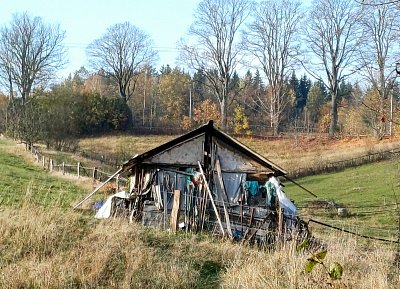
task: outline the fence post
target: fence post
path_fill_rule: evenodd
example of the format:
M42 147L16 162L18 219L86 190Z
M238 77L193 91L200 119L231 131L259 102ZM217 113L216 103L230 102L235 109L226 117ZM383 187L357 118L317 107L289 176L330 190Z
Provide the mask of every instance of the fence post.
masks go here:
M62 162L62 174L65 175L65 162Z
M45 167L45 156L42 156L42 166Z
M96 180L96 167L93 168L93 172L92 176L93 180Z
M117 174L116 179L116 192L119 192L119 174Z
M53 160L54 159L50 159L49 162L49 169L51 173L53 170L53 165L54 167Z
M78 162L77 165L77 175L79 179L80 177L80 162Z

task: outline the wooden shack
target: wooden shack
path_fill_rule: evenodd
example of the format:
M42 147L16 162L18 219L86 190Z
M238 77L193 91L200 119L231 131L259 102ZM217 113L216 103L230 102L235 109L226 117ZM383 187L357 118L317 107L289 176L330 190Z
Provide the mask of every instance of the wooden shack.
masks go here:
M128 175L128 186L123 206L129 213L130 219L140 221L144 224L174 231L181 230L198 232L204 230L232 238L236 240L267 242L285 232L300 228L301 223L296 214L294 205L285 196L279 183L279 178L286 175L286 171L214 126L213 121L209 121L207 124L131 159L124 163L118 173Z

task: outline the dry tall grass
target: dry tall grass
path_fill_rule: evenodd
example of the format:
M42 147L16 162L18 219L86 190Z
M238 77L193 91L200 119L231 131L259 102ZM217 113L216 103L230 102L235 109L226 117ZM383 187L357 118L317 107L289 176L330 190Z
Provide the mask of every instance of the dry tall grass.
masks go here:
M67 212L54 208L43 209L25 204L20 210L1 208L0 216L0 288L193 288L383 288L400 288L399 271L393 267L394 249L378 243L371 243L341 235L322 236L328 247L327 264L334 261L340 262L344 268L344 274L342 280L331 282L322 268L317 266L311 274L305 274L303 268L310 253L296 253L295 244L286 243L275 250L266 251L225 241L220 241L204 235L176 235L143 227L138 224L130 224L125 220L94 221L92 217L71 211Z

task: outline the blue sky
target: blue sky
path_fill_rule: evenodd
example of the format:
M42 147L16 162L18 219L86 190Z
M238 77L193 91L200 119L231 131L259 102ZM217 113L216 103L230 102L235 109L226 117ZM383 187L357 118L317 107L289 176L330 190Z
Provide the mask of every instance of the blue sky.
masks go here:
M0 0L0 26L10 23L13 13L27 12L32 16L40 16L46 24L59 24L66 33L65 45L68 49L69 55L69 62L59 76L66 76L83 66L88 67L85 51L86 46L95 39L101 37L108 27L114 24L128 21L147 33L153 39L156 48L159 52L159 61L158 66L165 65L176 66L175 60L177 55L176 44L179 39L185 36L190 25L193 21L193 14L200 0L99 0Z

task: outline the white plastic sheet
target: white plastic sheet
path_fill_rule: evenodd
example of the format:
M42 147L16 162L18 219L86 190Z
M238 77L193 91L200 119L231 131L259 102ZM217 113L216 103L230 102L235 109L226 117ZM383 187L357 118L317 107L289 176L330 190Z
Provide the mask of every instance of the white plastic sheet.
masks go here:
M280 205L284 210L284 213L290 215L296 215L296 212L297 210L294 204L287 198L285 194L282 190L281 186L277 178L273 177L272 176L269 180L275 187L278 198Z
M123 198L127 199L128 197L127 193L125 191L121 191L107 198L106 202L100 208L97 212L95 216L95 218L100 219L106 219L110 217L111 216L112 204L113 198L117 197L119 198Z

